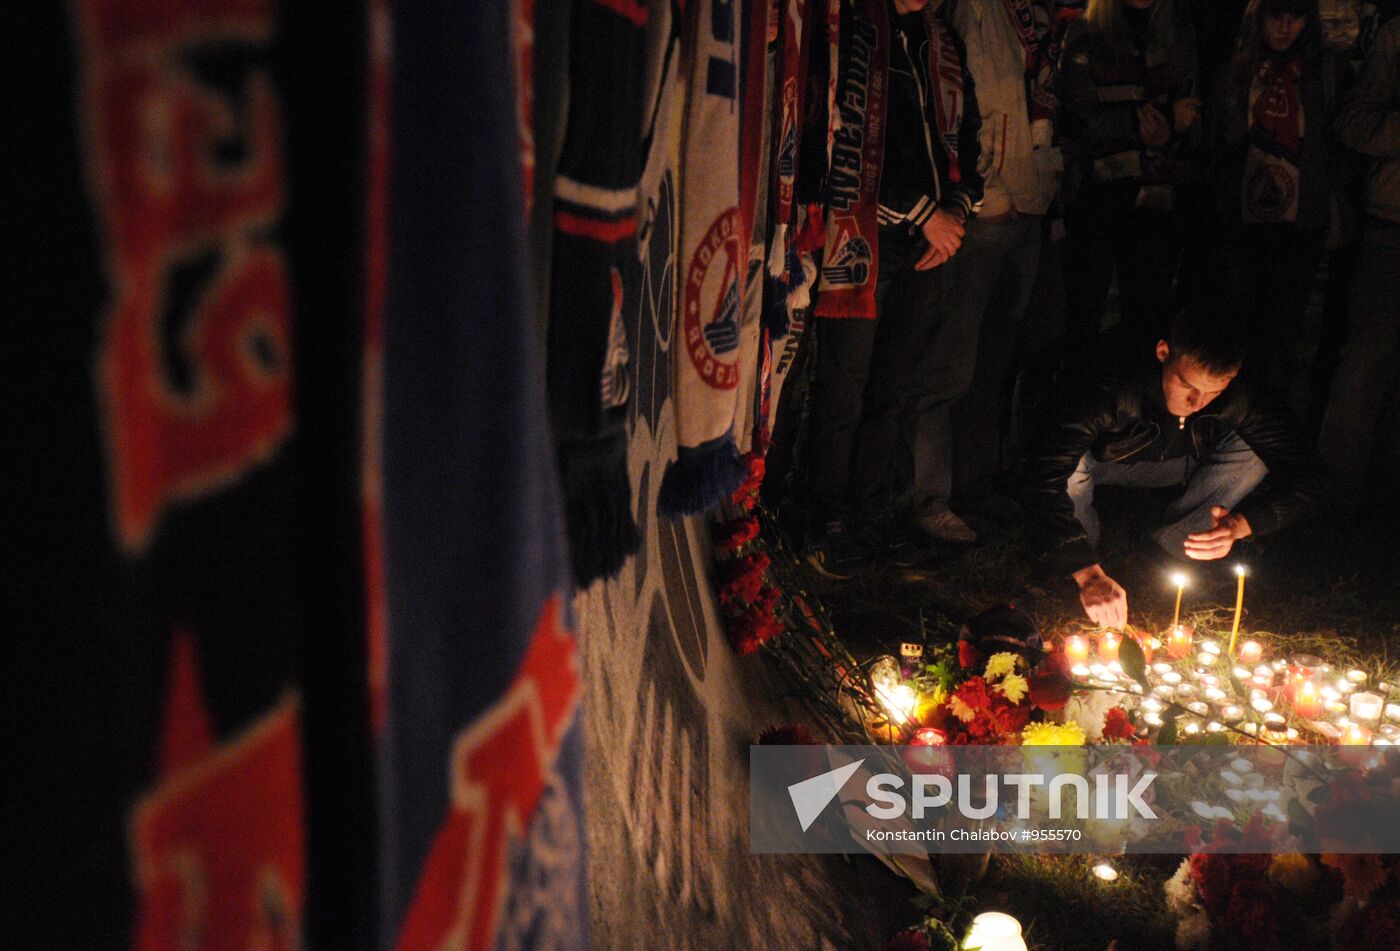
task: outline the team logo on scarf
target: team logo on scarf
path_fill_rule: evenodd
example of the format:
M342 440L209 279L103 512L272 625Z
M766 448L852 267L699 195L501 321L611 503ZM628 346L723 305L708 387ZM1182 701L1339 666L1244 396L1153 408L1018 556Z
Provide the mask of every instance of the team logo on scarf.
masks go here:
M795 78L789 77L784 84L782 92L782 121L779 145L778 159L779 203L781 207L789 207L792 200L797 164L797 84Z
M832 286L863 286L869 279L874 256L870 242L861 235L855 216L837 216L834 222L837 237L833 253L823 267L822 271L825 282Z
M735 388L739 381L737 351L739 344L739 271L738 208L730 207L716 218L700 243L689 265L684 287L683 318L685 346L699 376L712 388L726 390Z
M1249 146L1246 157L1243 196L1243 220L1248 223L1296 221L1300 174L1299 165L1305 122L1299 83L1301 75L1301 61L1295 58L1281 65L1271 60L1265 60L1251 85L1249 117Z

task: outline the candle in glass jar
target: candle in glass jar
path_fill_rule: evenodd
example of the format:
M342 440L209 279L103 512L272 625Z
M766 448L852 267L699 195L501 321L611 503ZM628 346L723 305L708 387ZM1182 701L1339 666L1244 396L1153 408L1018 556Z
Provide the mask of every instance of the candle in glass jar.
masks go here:
M1082 664L1087 661L1089 654L1089 644L1088 639L1080 635L1071 635L1064 640L1065 655L1071 664Z
M1346 745L1365 745L1369 744L1371 737L1371 732L1368 728L1356 723L1352 723L1347 726L1342 735L1341 742Z
M1253 665L1258 663L1262 656L1262 646L1259 642L1252 640L1247 640L1240 645L1238 658L1240 662L1246 665Z
M1106 663L1112 662L1117 659L1122 636L1112 631L1105 631L1099 638L1098 648L1101 659Z
M1169 655L1175 658L1183 658L1189 655L1194 637L1194 629L1188 625L1177 625L1168 633L1166 648Z
M1294 712L1300 717L1306 719L1313 719L1319 716L1321 712L1321 699L1316 685L1310 678L1301 682L1294 691Z
M1367 692L1358 692L1351 695L1350 700L1350 715L1352 719L1369 723L1376 723L1380 720L1383 706L1382 696Z

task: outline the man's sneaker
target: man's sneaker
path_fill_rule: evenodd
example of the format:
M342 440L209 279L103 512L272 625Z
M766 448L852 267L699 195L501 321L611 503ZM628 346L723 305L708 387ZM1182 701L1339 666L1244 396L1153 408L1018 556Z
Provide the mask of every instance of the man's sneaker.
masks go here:
M871 567L869 559L841 522L837 521L828 524L822 534L808 543L804 551L804 558L815 571L827 578L840 581L849 580L867 573Z
M942 542L969 545L977 541L978 536L959 516L947 510L919 517L915 523L919 530L932 539Z

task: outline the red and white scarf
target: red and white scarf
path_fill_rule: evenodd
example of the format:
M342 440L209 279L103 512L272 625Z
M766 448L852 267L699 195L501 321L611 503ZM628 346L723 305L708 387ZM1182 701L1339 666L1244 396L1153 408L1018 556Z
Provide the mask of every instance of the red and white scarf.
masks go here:
M844 84L837 99L836 126L830 160L826 244L815 316L873 319L876 315L875 295L878 273L878 234L877 211L886 111L890 30L885 0L866 0L852 17ZM960 180L959 135L964 105L963 62L951 31L930 5L923 13L928 40L929 72L934 109L933 125L948 164L947 177L954 184ZM930 194L937 190L937 182L930 182Z
M1299 82L1302 72L1301 57L1293 57L1286 61L1265 59L1251 83L1248 113L1248 141L1242 188L1242 218L1245 223L1270 223L1293 222L1297 220L1300 177L1299 163L1305 126L1303 105Z

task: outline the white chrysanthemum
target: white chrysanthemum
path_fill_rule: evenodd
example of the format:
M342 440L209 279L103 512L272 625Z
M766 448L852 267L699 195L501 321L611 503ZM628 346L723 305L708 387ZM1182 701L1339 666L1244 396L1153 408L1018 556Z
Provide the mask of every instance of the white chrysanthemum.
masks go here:
M1098 743L1102 738L1107 711L1118 704L1118 698L1112 693L1102 690L1079 691L1071 697L1064 708L1063 715L1065 722L1077 722L1090 743Z
M1164 889L1168 911L1179 917L1187 917L1195 912L1198 899L1198 893L1191 875L1189 859L1183 859L1175 874L1165 882Z
M1202 910L1197 910L1182 918L1178 923L1175 939L1177 950L1182 951L1195 951L1208 948L1210 940L1210 925L1206 913Z

